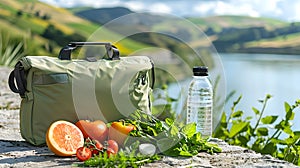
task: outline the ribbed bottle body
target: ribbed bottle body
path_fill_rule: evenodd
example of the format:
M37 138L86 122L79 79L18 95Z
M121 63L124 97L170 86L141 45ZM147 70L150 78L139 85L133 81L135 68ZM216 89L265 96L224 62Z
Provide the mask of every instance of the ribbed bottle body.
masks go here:
M187 123L195 122L197 126L197 132L200 132L203 137L208 137L212 135L212 123L213 101L213 94L212 87L209 80L208 80L207 76L194 76L192 82L190 83L187 100Z

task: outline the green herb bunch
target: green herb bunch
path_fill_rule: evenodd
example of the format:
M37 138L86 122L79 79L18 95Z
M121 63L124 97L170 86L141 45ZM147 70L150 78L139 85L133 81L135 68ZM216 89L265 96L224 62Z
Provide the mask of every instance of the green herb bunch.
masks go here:
M131 119L127 119L126 121L136 126L136 130L130 132L130 135L125 144L130 144L137 140L143 143L150 143L156 146L158 149L157 153L169 156L184 156L188 157L193 156L197 154L202 151L212 153L217 152L221 152L221 148L214 144L209 143L207 140L202 138L200 133L196 133L196 124L194 123L188 124L181 127L175 124L174 119L166 118L164 122L151 115L138 111L132 115Z
M161 159L162 156L181 156L188 157L193 156L197 154L202 151L210 153L221 152L221 148L220 148L215 144L210 143L205 139L201 138L201 134L196 132L196 124L194 123L188 124L182 127L178 127L175 123L173 119L167 118L164 122L158 119L152 115L147 114L140 111L137 111L128 118L123 120L124 122L132 124L136 126L136 130L131 131L125 143L125 148L121 149L116 155L110 157L105 153L95 156L86 161L82 164L75 166L81 166L86 167L90 166L95 167L138 167L147 163L150 163ZM152 155L148 155L142 154L139 150L139 145L143 143L149 143L153 144L156 148L156 152Z
M300 140L299 142L300 135L300 131L292 131L292 122L294 119L295 114L294 110L300 105L300 100L297 100L292 106L286 102L284 103L285 111L285 115L282 119L278 121L279 116L273 115L265 116L263 115L266 109L267 102L272 96L267 94L264 99L258 101L262 104L261 111L254 107L251 108L256 118L249 116L244 117L244 112L240 110L236 110L237 104L241 101L242 95L237 100L233 102L233 105L231 109L231 113L227 116L225 112L223 112L220 123L213 136L224 140L232 145L237 145L248 148L260 153L265 154L269 154L280 159L288 161L297 165L300 165Z
M111 167L124 168L131 167L136 168L141 166L147 163L150 163L155 161L160 160L160 156L156 154L151 156L143 155L138 151L139 142L134 142L131 146L124 149L118 152L116 155L108 156L107 153L101 153L98 155L91 158L80 165L78 166L87 167L102 167L113 168Z

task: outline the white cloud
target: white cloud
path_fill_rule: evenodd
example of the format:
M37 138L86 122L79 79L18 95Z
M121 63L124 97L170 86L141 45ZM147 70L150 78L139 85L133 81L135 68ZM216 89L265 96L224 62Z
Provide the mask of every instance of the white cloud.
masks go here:
M109 0L111 1L103 0L39 0L41 1L52 5L61 7L65 7L69 8L70 7L83 6L100 7L111 7L121 5L119 6L123 5L123 1L119 0Z
M260 15L257 11L253 9L251 5L246 3L239 3L227 1L212 1L210 2L203 2L196 4L194 8L192 9L196 12L203 15L248 15L254 17L259 17Z
M216 5L212 2L208 2L206 3L202 3L196 4L193 8L194 11L200 14L205 15L211 13L214 9Z
M165 13L171 13L172 11L172 10L168 5L161 3L155 3L153 4L148 8L150 12Z
M124 2L124 6L134 11L145 12L145 11L147 12L162 13L166 13L170 14L172 11L171 7L163 3L150 3L134 0L130 0L132 1L126 1Z
M137 1L126 1L124 4L124 6L134 11L141 11L145 9L145 7L144 3L140 2L142 1L135 2Z
M293 16L289 19L291 20L294 21L292 20L296 20L300 21L300 9L299 11L300 7L300 2L299 2L294 5L295 13L296 14L292 15Z
M286 1L282 1L278 3L283 12L282 19L286 20L295 21L300 21L300 0L296 0L291 3L290 2L285 0Z
M165 13L170 13L181 16L190 16L194 15L198 16L217 15L246 15L256 17L260 16L278 18L285 20L293 21L300 20L300 0L200 0L163 0L165 1L157 0L108 0L110 1L104 0L39 0L56 6L66 7L81 6L104 7L123 6L127 7L132 10L141 12L145 11Z
M242 0L241 3L242 4L248 4L254 10L258 12L262 15L269 15L278 16L282 14L282 10L281 10L279 5L278 4L278 3L283 0L262 0L264 1L258 0Z
M226 14L235 15L247 15L255 17L257 17L260 15L254 10L253 10L252 6L249 4L231 3L226 2L218 1L216 5L215 11L214 9L215 14L220 15L228 15Z

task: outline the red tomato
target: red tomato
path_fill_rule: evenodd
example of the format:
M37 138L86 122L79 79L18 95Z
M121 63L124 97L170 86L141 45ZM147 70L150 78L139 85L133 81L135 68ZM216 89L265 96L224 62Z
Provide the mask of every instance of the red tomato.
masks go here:
M130 124L124 124L124 123L120 121L121 122L112 122L111 126L109 127L108 138L114 140L121 146L123 146L126 139L130 131L134 130L137 128L134 125Z
M103 143L107 138L108 134L108 129L106 125L103 121L99 120L98 120L91 122L87 120L78 120L80 121L76 122L76 126L81 130L85 138L91 137L89 138L93 139L98 140L98 141Z
M114 140L108 140L107 143L108 144L107 149L112 149L116 155L117 151L118 153L118 143Z
M98 155L101 150L103 150L103 146L99 141L95 140L94 141L94 145L90 145L89 147L91 150L93 155L96 154L94 155Z
M107 148L106 152L109 159L112 155L116 155L115 151L113 149L109 148Z
M91 150L89 148L85 147L81 147L77 149L76 154L77 158L81 161L84 161L89 159L90 157L91 159L92 154Z

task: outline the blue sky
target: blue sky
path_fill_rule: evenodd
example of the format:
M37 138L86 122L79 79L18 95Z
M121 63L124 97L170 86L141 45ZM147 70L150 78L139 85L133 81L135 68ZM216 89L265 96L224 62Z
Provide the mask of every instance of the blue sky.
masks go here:
M123 6L128 8L134 11L143 12L153 12L168 13L177 15L182 16L199 16L222 15L246 15L254 17L259 17L261 16L266 17L277 18L282 20L291 21L300 21L300 0L39 0L56 6L63 7L85 6L102 7L106 7Z

